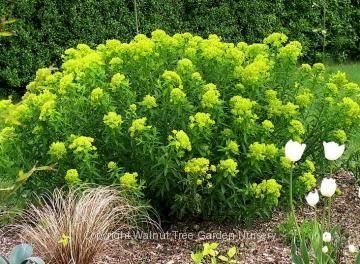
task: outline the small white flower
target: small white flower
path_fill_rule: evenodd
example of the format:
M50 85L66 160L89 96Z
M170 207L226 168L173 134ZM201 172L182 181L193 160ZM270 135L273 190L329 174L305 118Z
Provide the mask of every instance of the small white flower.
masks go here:
M352 244L351 243L348 247L350 253L354 253L358 252L358 247Z
M293 162L296 162L300 160L303 154L306 147L306 144L301 144L295 141L289 140L285 146L285 154L286 158Z
M321 183L320 190L321 194L326 197L331 197L335 194L337 187L336 180L332 178L324 178Z
M322 249L322 251L324 254L328 253L328 247L326 246L325 245Z
M326 159L333 161L339 159L342 155L343 154L345 149L345 145L340 145L334 142L323 142L324 150Z
M309 205L313 207L317 206L316 205L319 201L319 195L317 190L316 189L312 192L309 192L307 196L306 195L306 200Z
M327 232L324 232L323 235L323 242L330 242L332 238L331 233Z

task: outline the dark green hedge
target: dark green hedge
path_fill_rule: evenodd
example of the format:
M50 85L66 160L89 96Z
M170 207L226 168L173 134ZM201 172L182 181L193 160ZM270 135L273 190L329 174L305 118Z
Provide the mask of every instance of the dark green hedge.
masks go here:
M222 36L225 40L253 42L261 40L265 36L274 31L280 31L286 33L290 38L299 40L303 43L305 50L305 60L316 60L322 57L322 45L323 1L326 3L326 23L327 35L325 52L334 59L355 59L360 56L359 31L359 0L301 0L293 1L279 0L137 0L140 33L146 34L157 28L163 29L170 33L187 31L205 36L211 33L215 33ZM134 0L1 0L0 5L0 16L15 17L19 21L11 26L17 33L16 37L0 39L0 86L9 88L22 87L32 78L37 68L59 65L60 55L64 49L74 46L80 42L95 45L109 38L115 38L126 41L132 38L136 33L136 25L134 11Z

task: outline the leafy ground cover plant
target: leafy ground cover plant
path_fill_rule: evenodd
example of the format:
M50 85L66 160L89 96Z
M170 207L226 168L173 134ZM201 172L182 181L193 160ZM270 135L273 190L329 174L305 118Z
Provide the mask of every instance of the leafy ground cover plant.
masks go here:
M298 59L301 55L301 43L289 40L284 34L275 33L265 38L263 42L250 45L241 42L236 44L223 42L217 35L211 35L206 39L186 33L169 36L164 31L155 30L150 38L139 34L129 44L112 39L94 49L84 44L65 51L61 70L39 69L35 80L27 86L27 92L19 103L15 104L8 100L0 101L0 175L4 182L13 180L20 170L28 170L36 164L45 165L57 163L57 171L53 173L41 173L29 179L26 189L37 191L67 184L74 185L86 182L105 184L119 183L131 193L143 193L165 214L200 216L206 218L235 218L250 219L256 215L269 216L272 208L278 204L280 196L288 192L288 174L294 165L285 157L283 147L288 138L309 143L304 160L295 169L294 192L300 197L316 185L315 172L322 174L323 160L318 158L323 150L317 142L319 138L345 143L359 123L360 109L358 102L359 85L347 81L345 74L339 72L327 77L323 63L298 65Z
M237 249L235 246L228 249L225 253L226 254L220 254L219 250L218 248L219 244L215 242L211 243L204 243L203 246L202 250L191 254L191 258L193 263L197 264L210 263L214 264L221 263L239 263L241 262L237 260L236 252L237 254Z

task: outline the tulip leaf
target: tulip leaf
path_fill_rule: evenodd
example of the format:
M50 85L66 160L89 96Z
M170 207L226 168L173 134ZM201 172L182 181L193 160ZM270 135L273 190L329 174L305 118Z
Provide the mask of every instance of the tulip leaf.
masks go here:
M356 259L355 264L360 264L360 251L357 255Z

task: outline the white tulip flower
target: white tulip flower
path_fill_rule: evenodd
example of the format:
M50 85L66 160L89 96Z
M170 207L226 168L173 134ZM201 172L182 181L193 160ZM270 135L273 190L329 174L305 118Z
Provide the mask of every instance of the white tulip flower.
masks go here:
M332 238L331 233L327 232L324 232L323 235L323 242L330 242Z
M321 183L320 190L321 194L326 197L331 197L335 194L337 187L337 185L335 179L331 178L324 178Z
M317 206L316 205L319 201L319 195L317 190L315 188L315 191L311 192L310 191L306 197L306 200L309 205L313 207Z
M322 251L324 254L328 253L328 247L326 246L325 245L322 249Z
M301 144L295 141L289 140L285 146L285 154L286 158L293 162L296 162L300 160L303 154L306 147L306 144Z
M324 150L326 159L332 161L336 160L340 158L344 152L345 148L345 145L339 145L338 143L332 142L323 142Z
M357 253L358 251L358 247L352 244L351 243L348 247L350 253Z

